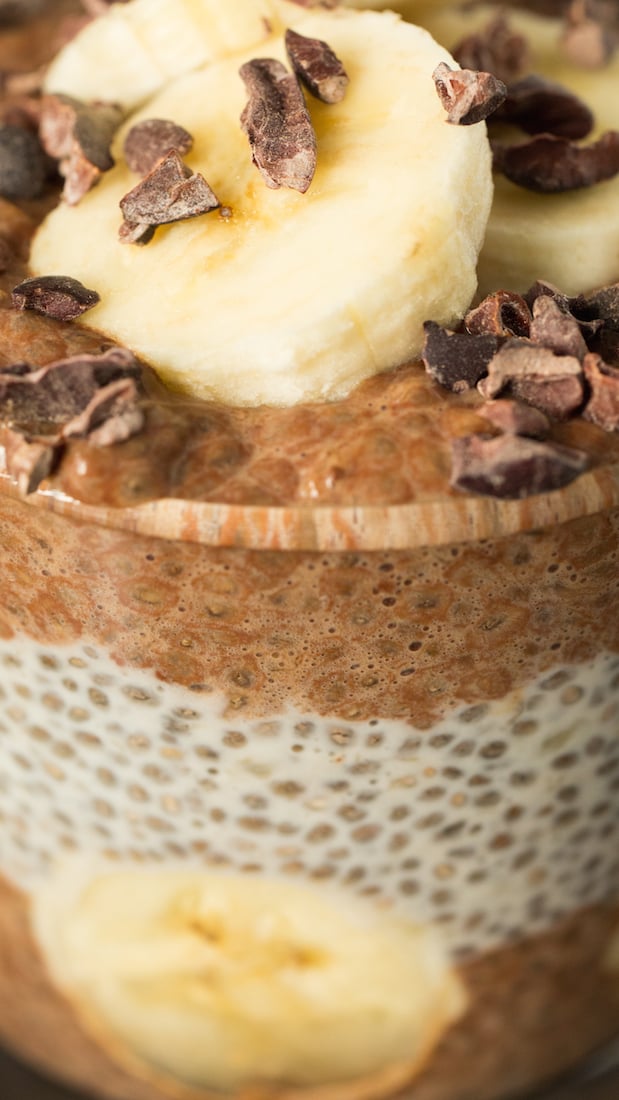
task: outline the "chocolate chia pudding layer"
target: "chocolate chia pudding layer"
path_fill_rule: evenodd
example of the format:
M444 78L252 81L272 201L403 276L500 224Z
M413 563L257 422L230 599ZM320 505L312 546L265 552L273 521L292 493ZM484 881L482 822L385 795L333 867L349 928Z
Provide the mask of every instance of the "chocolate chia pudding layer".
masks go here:
M465 494L449 485L452 440L484 429L478 393L449 394L415 362L361 384L348 398L331 404L237 409L172 395L144 368L146 428L126 442L99 448L82 439L67 443L61 465L25 498L5 471L0 476L0 1040L47 1072L109 1100L203 1100L226 1093L245 1098L491 1100L511 1096L570 1068L617 1034L619 1027L619 436L578 417L552 425L550 439L587 452L589 469L564 489L509 501ZM278 1018L248 1070L249 1043L191 1042L201 1005L206 1026L214 993L186 984L210 971L213 934L201 908L210 893L240 899L262 932L234 954L267 971L258 1004L264 1015L272 984L309 981L315 995L362 928L361 955L323 1014L337 1040L322 1064L310 1041L324 1018ZM39 364L110 347L97 332L11 308L11 289L26 275L30 235L59 195L52 180L41 201L0 201L0 365ZM66 3L0 36L0 69L39 66L82 8ZM280 933L268 924L282 909L301 937L280 960ZM385 932L401 948L402 981L390 985ZM243 1010L257 995L242 967L235 974ZM382 1040L382 1023L400 1012L409 1031ZM34 110L19 94L1 100L2 112ZM375 1017L369 1033L359 1009L369 988ZM236 917L232 902L223 927L232 940ZM294 921L306 909L318 930Z

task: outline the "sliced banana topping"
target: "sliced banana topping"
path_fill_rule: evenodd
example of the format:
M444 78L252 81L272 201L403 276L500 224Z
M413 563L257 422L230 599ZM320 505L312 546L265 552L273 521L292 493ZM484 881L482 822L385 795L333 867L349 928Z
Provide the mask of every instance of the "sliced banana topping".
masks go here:
M422 323L429 317L452 326L468 307L476 285L475 267L491 200L490 156L484 124L465 128L448 125L431 77L438 63L453 61L425 32L387 13L308 9L282 4L292 29L330 44L351 79L343 101L331 105L306 97L317 140L317 170L307 194L268 187L252 163L250 147L239 121L248 100L238 69L257 55L254 47L174 80L128 121L113 152L119 163L74 210L61 205L46 221L34 241L32 263L35 273L63 272L98 290L102 303L89 316L89 323L148 359L173 388L235 404L283 404L342 396L365 377L417 356L423 341ZM144 247L118 243L119 203L136 182L121 154L125 130L145 118L167 119L185 128L195 140L185 163L206 179L226 211L158 230L153 242ZM259 45L259 55L288 64L281 17L277 32Z
M497 173L495 180L495 197L479 265L479 294L484 295L502 287L524 292L538 277L559 285L565 293L575 295L619 279L619 177L576 191L555 195L537 194L521 188ZM577 65L561 45L563 23L559 20L516 9L505 12L510 27L526 38L529 53L526 72L537 73L572 90L591 108L596 123L587 143L608 130L619 129L619 50L605 66L592 69ZM427 28L435 38L451 51L466 37L486 27L496 16L498 6L433 3L425 1L405 13ZM372 0L373 8L394 7L388 0ZM365 0L344 0L347 6L365 7ZM510 141L526 140L526 134L512 131ZM398 9L407 7L406 0L399 0Z
M247 1083L267 1082L304 1087L390 1074L390 1080L407 1079L417 1071L442 1033L464 1010L465 996L447 961L437 935L359 901L283 881L196 872L132 871L107 874L86 882L65 873L43 889L34 901L34 924L53 976L100 1039L119 1040L148 1063L193 1084L233 1090Z

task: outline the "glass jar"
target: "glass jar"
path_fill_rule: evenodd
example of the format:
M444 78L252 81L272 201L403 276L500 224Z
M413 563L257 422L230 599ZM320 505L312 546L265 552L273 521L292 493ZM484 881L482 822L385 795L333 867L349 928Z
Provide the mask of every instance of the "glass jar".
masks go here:
M386 1097L402 1090L416 1100L498 1100L566 1071L616 1034L619 1022L618 855L619 721L618 512L613 467L594 470L560 492L505 504L467 498L390 508L292 510L161 501L123 510L73 504L45 492L25 503L7 490L0 498L0 808L2 816L0 935L0 1041L46 1072L113 1100L213 1097L221 1091L246 1096Z

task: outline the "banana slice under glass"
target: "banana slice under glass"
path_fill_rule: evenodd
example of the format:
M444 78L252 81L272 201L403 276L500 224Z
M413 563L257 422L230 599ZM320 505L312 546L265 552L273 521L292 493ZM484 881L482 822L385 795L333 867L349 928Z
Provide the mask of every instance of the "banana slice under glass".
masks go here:
M383 1075L391 1088L414 1076L445 1029L463 1012L466 998L436 934L357 899L280 880L194 871L117 871L92 878L70 866L35 895L33 924L52 974L86 1026L105 1046L122 1044L151 1065L190 1084L232 1091L251 1083L285 1086L292 1090L365 1081L364 1091L344 1089L343 1096L375 1095Z

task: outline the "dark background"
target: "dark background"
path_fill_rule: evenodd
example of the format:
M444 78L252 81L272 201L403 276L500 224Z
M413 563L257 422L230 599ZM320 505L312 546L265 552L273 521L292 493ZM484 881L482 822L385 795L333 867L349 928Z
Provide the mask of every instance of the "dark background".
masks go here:
M45 1082L0 1052L0 1100L83 1100L85 1099L56 1085ZM530 1100L619 1100L619 1068L590 1081L554 1089L542 1095L530 1098Z

